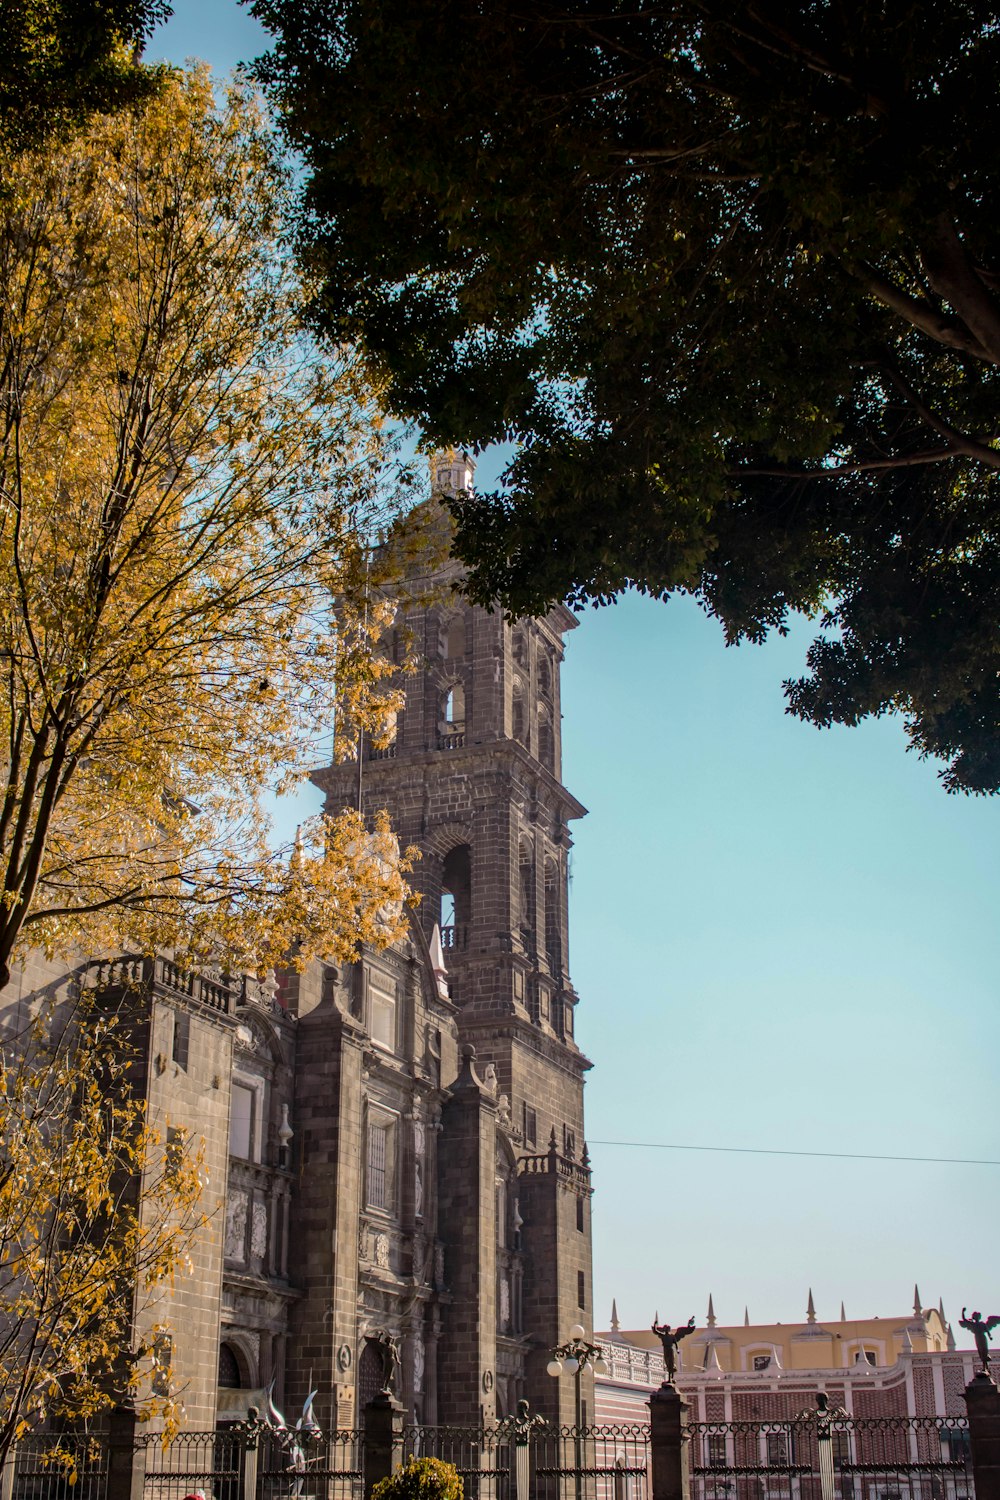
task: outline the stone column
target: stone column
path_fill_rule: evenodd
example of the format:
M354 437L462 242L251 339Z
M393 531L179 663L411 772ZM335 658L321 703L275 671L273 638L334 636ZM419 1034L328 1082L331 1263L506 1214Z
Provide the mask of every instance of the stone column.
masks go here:
M1000 1500L1000 1393L991 1377L981 1371L965 1388L965 1400L968 1408L971 1454L976 1496L976 1500Z
M686 1438L688 1406L674 1386L664 1383L650 1396L651 1438L652 1500L689 1500L689 1465Z

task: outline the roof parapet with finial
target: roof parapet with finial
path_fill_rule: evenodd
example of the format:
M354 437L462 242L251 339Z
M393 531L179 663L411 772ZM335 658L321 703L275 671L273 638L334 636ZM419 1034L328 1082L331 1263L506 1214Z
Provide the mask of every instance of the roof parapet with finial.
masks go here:
M816 1324L816 1315L812 1288L810 1286L808 1294L808 1298L806 1320L808 1324Z
M707 1327L712 1328L716 1327L717 1320L715 1314L712 1294L710 1292L708 1303L707 1316L706 1321Z

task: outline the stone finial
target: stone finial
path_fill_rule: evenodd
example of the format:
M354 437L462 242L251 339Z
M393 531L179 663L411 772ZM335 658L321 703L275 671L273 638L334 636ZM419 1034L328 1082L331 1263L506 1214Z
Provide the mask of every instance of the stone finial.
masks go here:
M280 1146L283 1150L287 1149L293 1137L293 1132L289 1118L289 1107L287 1102L282 1102L280 1120L277 1135Z
M613 1333L619 1332L620 1326L616 1302L614 1298L612 1302L610 1328Z
M708 1305L706 1321L706 1326L710 1328L714 1328L717 1322L714 1307L712 1294L710 1293L708 1301Z
M749 1328L750 1324L748 1309L748 1306L745 1304L744 1317L744 1326Z
M914 1304L913 1309L915 1318L920 1319L923 1317L919 1289L916 1283L914 1289Z
M842 1299L840 1306L840 1321L845 1323L846 1319L845 1305Z
M950 1352L954 1351L957 1347L955 1338L952 1327L949 1321L947 1328L946 1348Z
M938 1310L943 1324L947 1323L943 1301L943 1297L940 1296Z
M705 1373L720 1379L724 1373L719 1360L717 1346L714 1341L707 1346L703 1366Z
M459 1074L451 1088L455 1091L472 1088L481 1093L485 1092L483 1083L475 1068L476 1050L473 1045L467 1043L461 1048L462 1062Z
M909 1329L905 1328L903 1332L902 1351L905 1354L912 1354L914 1351Z
M550 1154L558 1154L558 1141L554 1124L551 1129L548 1148Z
M811 1287L809 1289L806 1318L807 1324L816 1324L816 1315L813 1294Z

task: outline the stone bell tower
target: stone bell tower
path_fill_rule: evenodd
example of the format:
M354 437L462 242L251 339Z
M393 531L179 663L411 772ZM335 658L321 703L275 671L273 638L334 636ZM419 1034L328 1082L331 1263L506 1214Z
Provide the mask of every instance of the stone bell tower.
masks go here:
M364 809L387 809L402 845L417 844L422 856L411 878L422 897L416 916L454 1006L459 1076L441 1079L448 1096L441 1110L438 1152L438 1232L444 1245L448 1294L442 1301L438 1403L442 1420L459 1421L512 1411L519 1396L554 1420L573 1420L572 1382L545 1376L550 1351L577 1322L592 1325L590 1173L584 1138L583 1080L590 1065L575 1043L576 996L568 972L567 866L571 822L586 811L561 783L560 665L574 616L560 605L543 618L510 620L471 604L457 591L462 571L451 561L424 571L410 568L390 650L402 653L404 638L418 656L418 672L405 680L406 704L388 749L361 748ZM434 494L471 489L474 466L467 454L448 452L432 460ZM356 799L357 764L331 768L317 776L331 811ZM448 524L434 497L427 510L432 532Z

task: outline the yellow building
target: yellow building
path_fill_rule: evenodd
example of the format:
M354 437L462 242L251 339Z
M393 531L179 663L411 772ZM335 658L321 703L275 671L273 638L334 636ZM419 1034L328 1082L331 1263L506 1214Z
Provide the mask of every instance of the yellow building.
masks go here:
M902 1354L942 1353L955 1347L942 1307L921 1308L919 1291L915 1286L913 1312L890 1318L848 1319L842 1303L839 1318L819 1321L810 1289L804 1323L751 1324L746 1312L743 1325L718 1325L711 1296L705 1325L683 1339L678 1350L678 1377L716 1369L726 1374L792 1371L851 1370L856 1366L883 1368L895 1365ZM660 1353L660 1340L649 1330L620 1330L614 1311L608 1341Z

